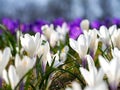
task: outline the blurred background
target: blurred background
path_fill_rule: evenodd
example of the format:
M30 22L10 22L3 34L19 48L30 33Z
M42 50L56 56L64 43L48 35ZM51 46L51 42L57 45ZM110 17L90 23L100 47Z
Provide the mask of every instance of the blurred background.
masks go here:
M0 0L0 20L5 17L13 19L17 19L21 21L22 22L28 22L33 21L37 19L41 19L51 21L56 18L60 18L61 17L68 21L72 20L76 18L86 18L90 20L90 21L98 19L102 19L107 17L108 18L120 18L120 7L119 9L120 4L120 0Z

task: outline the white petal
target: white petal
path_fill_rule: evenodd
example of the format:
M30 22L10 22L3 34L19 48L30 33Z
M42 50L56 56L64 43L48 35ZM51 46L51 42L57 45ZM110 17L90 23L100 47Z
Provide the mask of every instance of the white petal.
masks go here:
M74 90L72 88L68 87L64 90Z
M20 38L22 47L25 48L27 48L26 45L27 47L26 42L26 41L22 35Z
M84 21L83 19L81 23L80 24L81 29L82 27L82 30L87 30L88 32L89 28L89 22L86 18Z
M103 70L101 69L103 68L100 68L96 78L98 80L95 80L99 83L103 80L104 74Z
M110 36L111 35L112 35L117 28L117 26L116 25L112 25L109 29Z
M34 58L29 58L28 61L28 72L31 68L32 69L36 62L36 57L32 57Z
M27 46L26 51L27 49L27 52L31 55L29 56L33 56L36 49L35 43L34 42L32 38L31 37L28 39Z
M93 72L97 73L97 69L96 68L93 60L91 56L89 55L87 55L88 66L90 71L95 71Z
M95 47L93 48L94 52L94 54L95 54L98 48L98 45L99 39L96 39L95 43Z
M105 82L101 82L100 84L96 86L94 90L108 90L108 87L106 83Z
M54 31L51 35L50 38L50 44L53 48L57 43L57 42L59 39L58 33Z
M41 43L40 33L36 33L34 38L33 38L36 48L36 52L39 47Z
M99 61L102 68L105 73L108 73L110 67L109 63L110 62L101 56L99 56Z
M11 55L10 48L8 47L6 47L3 52L2 60L0 64L0 73L1 71L0 75L1 75L3 70L4 70L10 59Z
M89 55L87 55L88 66L90 75L91 85L95 85L96 81L95 83L97 73L97 69L96 68L93 60L91 56Z
M5 81L9 86L8 74L6 70L4 68L2 77Z
M86 86L84 90L108 90L107 84L104 82L102 82L97 85L92 87L90 86Z
M81 58L83 59L87 53L88 49L88 44L86 39L84 35L80 35L78 38L77 42L78 42L76 47L77 47L78 50L77 50L80 57Z
M104 38L108 36L109 32L105 26L101 26L100 28L100 32L101 36L99 37L104 37Z
M50 47L48 42L46 42L45 47L43 48L45 48L44 52L44 56L42 57L46 57L46 59L49 65L51 65L52 61L50 50Z
M80 69L81 73L85 80L88 85L91 85L90 77L90 73L85 69L81 67Z
M78 42L73 39L71 37L69 40L71 48L77 52L78 53L77 43Z
M10 65L10 66L8 70L8 74L11 85L11 86L13 90L18 83L19 81L19 78L13 65Z
M84 35L80 35L77 40L79 45L86 45L86 39Z
M37 41L40 37L40 33L36 33L35 36L35 42L37 42Z
M30 56L33 56L35 52L36 48L35 43L32 37L33 36L28 35L30 34L25 34L23 39L23 37L21 37L21 44L23 48L27 51Z
M110 77L108 77L110 81L110 82L114 82L114 81L118 82L120 81L116 80L118 71L119 69L119 63L117 59L118 58L113 58L110 63L110 71L112 76Z
M120 61L120 50L119 49L115 47L113 51L112 49L112 54L113 58L118 58L119 63Z
M72 84L73 90L82 90L80 84L74 81L73 83L72 81Z
M81 45L79 48L79 53L78 51L79 57L83 60L84 60L86 53L87 55L88 47Z
M21 60L19 55L17 54L16 53L15 60L15 67L17 67L21 64Z

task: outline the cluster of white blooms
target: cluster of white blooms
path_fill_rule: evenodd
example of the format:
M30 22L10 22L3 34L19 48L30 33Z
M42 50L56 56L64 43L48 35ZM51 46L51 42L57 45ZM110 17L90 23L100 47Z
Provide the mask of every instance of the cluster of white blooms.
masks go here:
M40 60L42 67L44 73L46 70L46 68L47 62L50 67L53 61L54 60L53 67L57 67L63 64L64 64L65 61L67 56L67 52L69 51L69 47L67 46L64 47L60 53L59 49L54 55L51 53L50 46L53 47L55 47L59 41L62 41L64 44L66 37L67 32L68 34L68 28L66 23L65 23L61 26L63 27L59 27L59 26L55 29L57 30L54 30L53 25L48 26L46 25L42 27L43 31L43 34L41 35L38 33L35 34L35 36L32 36L28 34L24 34L26 35L20 37L21 41L22 48L26 51L29 57L38 57L40 58L41 56L41 60ZM55 58L55 60L53 59Z
M11 51L9 47L6 47L3 51L3 53L0 49L0 73L1 71L0 76L0 78L5 80L7 84L10 84L13 90L23 76L34 66L36 60L35 58L31 58L27 56L23 56L23 57L22 61L17 53L15 59L15 67L14 65L10 65L8 69L8 72L5 68L8 64L10 60L10 59L12 56Z
M61 52L58 50L55 55L52 54L50 50L50 46L53 47L57 44L55 43L61 40L61 41L65 42L65 38L68 31L68 28L65 22L62 27L57 26L56 31L52 29L52 25L49 27L50 26L46 26L42 27L47 29L45 31L44 29L44 34L40 35L40 33L36 33L34 37L34 35L27 34L29 33L23 35L21 34L17 35L17 39L19 40L20 38L20 43L22 47L20 51L20 55L19 53L16 53L15 58L11 53L11 49L8 47L5 48L3 52L0 49L0 58L1 56L0 65L0 75L1 79L2 79L9 85L11 85L11 88L14 89L18 85L20 81L27 73L30 70L35 66L37 58L41 58L40 62L41 62L43 72L47 71L46 70L46 66L48 62L49 66L52 64L54 57L55 59L53 66L53 67L57 67L61 65L65 62L69 48L67 45L63 48ZM13 59L14 59L14 63L9 65L9 62ZM7 70L6 68L7 64L8 66L9 66ZM24 84L26 80L23 80L23 82ZM16 48L18 52L18 47L16 47ZM26 52L26 54L23 53ZM20 33L22 32L17 32ZM48 44L50 43L50 45Z
M68 58L66 56L74 54L69 52L70 49L69 46L77 53L79 58L82 62L82 64L80 63L78 72L79 71L82 77L80 77L84 82L85 86L81 86L78 82L74 81L71 88L67 86L66 90L83 90L81 89L88 90L117 90L118 87L120 82L120 46L119 41L120 35L120 31L115 25L111 26L108 30L105 26L101 26L99 30L93 29L89 29L89 22L86 20L81 22L81 27L84 33L78 36L77 40L70 38L69 37L69 42L68 44L64 43L66 42L66 36L68 32L68 28L65 22L61 27L59 25L55 30L53 25L51 24L50 26L46 25L42 27L43 33L44 34L37 33L34 35L26 34L18 36L19 39L20 37L20 44L21 48L20 48L19 52L15 53L15 55L12 55L11 51L12 51L10 47L6 47L3 51L1 49L0 52L0 78L4 80L6 84L10 85L12 89L16 89L16 86L23 80L22 82L25 83L26 81L26 75L31 69L36 70L35 65L37 65L37 60L39 59L42 70L42 74L45 74L47 71L47 67L57 69L62 65L66 64L65 62ZM55 75L52 71L49 76L52 77ZM49 84L51 83L53 79L49 78L48 77ZM57 47L57 51L52 51L52 50ZM95 59L99 60L98 61L96 66ZM97 53L97 51L102 51L101 53ZM35 76L35 73L32 74ZM14 47L17 49L19 48ZM49 85L46 87L48 88ZM62 47L60 46L63 45Z
M42 27L43 34L46 36L49 42L51 47L53 47L57 44L59 44L59 41L62 41L64 44L66 35L67 34L69 30L66 23L64 23L63 22L62 27L58 26L57 27L55 31L53 24L49 25L51 26L46 25Z
M84 90L110 90L117 90L118 86L120 82L120 47L119 41L120 37L120 30L118 29L117 29L116 25L112 25L108 30L107 27L103 26L100 27L100 30L92 29L94 30L85 30L84 28L83 34L79 36L77 40L71 39L70 37L69 41L71 48L77 52L82 61L86 59L88 64L85 65L88 65L88 69L83 65L80 69L81 74L83 77L86 83L86 88L85 86ZM97 70L98 68L96 67L93 59L94 59L96 51L98 48L98 44L102 43L100 44L102 44L101 50L103 51L102 54L98 55L99 64L100 66L99 71ZM68 87L67 86L66 90L82 90L80 85L76 82L73 82L72 84L72 88ZM105 55L108 55L108 53L111 53L111 58L106 57ZM109 83L108 82L108 86L106 82L105 77L106 77ZM92 56L91 54L92 51ZM108 49L110 50L107 50Z

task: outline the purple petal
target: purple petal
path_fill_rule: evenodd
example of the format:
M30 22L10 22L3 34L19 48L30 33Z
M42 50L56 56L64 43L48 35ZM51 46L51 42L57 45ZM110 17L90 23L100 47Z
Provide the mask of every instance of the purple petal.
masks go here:
M69 34L70 38L77 39L79 35L83 33L81 29L79 28L81 27L74 27L70 28Z
M53 23L55 27L58 26L62 26L62 24L66 21L62 18L58 18L54 20Z
M36 32L40 32L42 34L41 26L33 26L33 32L38 33Z
M99 21L95 20L97 21L93 21L91 24L91 28L94 28L99 29L100 25L101 25Z

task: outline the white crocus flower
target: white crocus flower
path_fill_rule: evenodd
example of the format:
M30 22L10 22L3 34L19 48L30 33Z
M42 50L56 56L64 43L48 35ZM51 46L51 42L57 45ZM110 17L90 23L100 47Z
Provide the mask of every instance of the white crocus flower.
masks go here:
M13 90L14 90L15 86L19 83L20 79L14 66L12 65L11 64L8 70L8 76L10 81L11 87Z
M72 81L72 88L68 87L64 90L82 90L80 84L74 81L73 83Z
M11 56L11 52L9 47L6 47L3 52L0 50L0 77L2 77L2 73L5 68L7 65L9 61Z
M117 87L120 81L120 65L117 59L118 58L114 58L110 61L109 61L101 56L99 56L99 61L102 68L106 75L107 75L109 83L112 89L112 90L116 90Z
M6 83L11 85L12 90L14 90L16 86L19 82L20 80L19 75L18 75L16 70L14 66L12 65L10 65L8 69L8 73L4 68L3 75L3 79L4 79ZM10 81L10 82L9 83L9 81Z
M55 47L55 44L56 46L59 42L59 35L56 31L52 33L51 32L50 40L49 40L51 47Z
M114 26L111 26L108 30L107 27L103 26L101 26L99 31L97 31L101 41L104 43L103 46L104 44L103 48L107 48L104 46L111 46L111 37L114 32L115 28L116 30L116 25L112 25Z
M54 31L54 27L52 23L50 26L48 25L41 26L43 27L41 28L45 36L46 36L49 40L51 35Z
M56 54L52 56L52 58L53 60L51 60L51 63L53 63L53 66L55 68L59 67L60 65L64 64L65 61L67 57L67 54L69 50L69 47L68 46L66 46L62 49L61 53L58 51ZM48 87L51 83L52 82L52 79L50 79L54 77L55 73L51 73L51 76L48 81L50 82L48 83ZM54 61L53 61L54 60Z
M8 70L8 74L7 72L4 68L3 74L3 78L7 84L10 84L13 90L14 90L15 87L18 83L29 70L32 69L35 64L36 60L36 58L32 58L31 60L31 58L27 56L23 56L23 59L21 60L20 56L17 54L15 58L15 67L12 65L11 64Z
M65 42L66 34L67 34L69 30L68 31L68 27L66 23L63 23L62 26L63 27L57 26L56 30L59 36L59 39L64 42Z
M62 50L60 54L60 60L65 61L67 57L67 54L69 50L69 47L66 45Z
M96 68L93 60L91 56L89 55L85 56L87 57L88 67L89 71L86 69L82 67L80 69L81 73L85 80L88 85L89 88L93 88L98 87L102 85L104 83L103 80L104 73L103 72L101 68L98 72L97 69L98 68ZM105 84L105 86L106 86L106 85ZM93 89L93 90L94 90L95 89Z
M18 54L16 54L15 61L15 67L17 72L19 76L19 78L21 78L31 69L32 69L35 64L36 60L35 56L34 58L31 58L27 56L23 56L22 60Z
M54 61L53 67L57 68L58 67L63 64L63 63L64 62L60 61L60 58L57 52L53 57Z
M38 51L38 56L40 58L41 57L41 60L40 60L43 66L43 69L45 72L46 64L47 64L47 61L50 66L52 62L52 59L51 59L50 47L48 41L43 41L43 43L42 42ZM42 56L42 57L41 56Z
M104 26L101 26L98 34L100 37L101 41L107 45L109 45L110 41L110 37L108 29Z
M82 28L83 32L84 30L88 31L89 29L89 21L86 19L85 19L81 21L80 26Z
M36 33L35 36L31 36L30 34L25 34L25 35L20 37L21 43L21 44L24 49L29 55L30 56L32 57L37 54L38 53L36 53L39 48L39 46L41 42L40 34L38 33Z
M69 51L69 47L67 46L65 46L62 50L60 54L59 50L54 56L53 54L53 59L55 59L53 66L54 67L58 67L63 64L64 64L65 60L66 60L68 51Z
M50 26L46 25L45 24L42 28L43 33L47 38L49 41L51 46L54 47L57 43L59 39L59 35L58 34L54 29L54 27L52 23Z
M86 38L85 35L80 35L77 40L77 41L71 38L69 39L71 48L76 51L79 55L79 56L83 61L85 57L85 55L87 55L88 48L89 46L89 42L90 42L89 38Z
M93 30L89 30L88 32L84 31L84 35L89 38L90 38L90 46L89 44L90 53L93 57L94 56L98 47L98 41L99 41L97 37L97 32L94 28Z
M115 29L114 32L111 37L113 45L113 46L118 48L119 50L120 48L120 39L119 41L120 37L120 29L116 30L118 29Z

